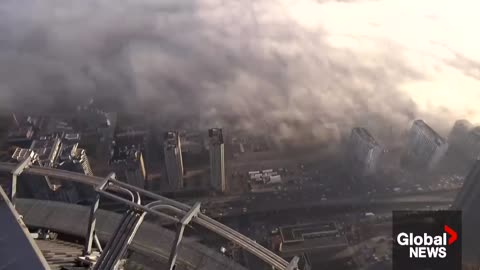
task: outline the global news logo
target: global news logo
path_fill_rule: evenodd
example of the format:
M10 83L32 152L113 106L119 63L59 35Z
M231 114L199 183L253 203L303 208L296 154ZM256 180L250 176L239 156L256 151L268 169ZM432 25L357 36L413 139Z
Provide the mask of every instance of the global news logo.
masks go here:
M393 252L392 256L393 270L461 270L462 248L461 230L462 228L460 211L393 211Z
M422 235L415 235L412 233L407 233L403 232L398 234L397 239L397 243L401 246L405 246L409 247L409 257L412 258L442 258L442 259L447 257L447 245L451 245L457 241L458 237L458 233L448 226L444 224L444 233L440 235L432 236L426 233Z

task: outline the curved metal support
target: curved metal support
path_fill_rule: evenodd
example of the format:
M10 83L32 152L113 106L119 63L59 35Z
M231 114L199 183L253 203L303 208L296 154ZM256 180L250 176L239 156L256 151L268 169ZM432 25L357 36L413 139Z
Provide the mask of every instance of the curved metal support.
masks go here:
M115 195L104 191L98 191L100 195L104 196L113 200L115 200L123 203L135 209L144 211L148 213L151 213L157 216L171 220L175 222L179 222L179 219L154 210L138 204Z
M103 190L105 191L109 191L107 190L112 189L112 191L119 191L124 193L130 195L131 199L131 202L135 202L136 200L135 196L133 192L125 188L117 186L110 185L106 185L108 186ZM137 202L139 199L140 198L137 198ZM139 204L138 201L137 204Z
M105 190L110 184L110 181L114 179L115 179L116 175L114 172L111 172L101 183L95 186L95 191L101 190Z
M154 201L156 202L152 202L144 206L152 209L166 209L179 213L183 215L187 213L187 211L185 211L174 206L163 203L165 202L158 201Z

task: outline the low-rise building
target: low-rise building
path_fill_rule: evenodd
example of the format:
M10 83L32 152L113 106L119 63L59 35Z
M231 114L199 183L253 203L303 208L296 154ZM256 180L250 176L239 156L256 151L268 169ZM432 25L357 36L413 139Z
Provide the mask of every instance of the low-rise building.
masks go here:
M79 136L72 134L65 134L59 137L55 136L45 136L39 139L33 141L29 149L17 147L11 158L20 162L28 156L33 156L34 164L44 167L56 168L66 170L82 173L89 175L93 175L88 158L84 149L78 147L80 142L78 142ZM94 193L92 188L77 183L61 181L52 177L43 177L23 175L20 178L39 178L26 181L19 181L18 188L20 196L41 199L45 199L75 203L93 198Z
M345 236L340 232L336 223L334 222L323 222L321 223L305 224L286 226L280 227L281 243L279 251L282 257L289 257L301 255L305 253L314 254L320 256L325 256L325 260L328 260L327 256L331 256L347 248L348 246L348 242Z

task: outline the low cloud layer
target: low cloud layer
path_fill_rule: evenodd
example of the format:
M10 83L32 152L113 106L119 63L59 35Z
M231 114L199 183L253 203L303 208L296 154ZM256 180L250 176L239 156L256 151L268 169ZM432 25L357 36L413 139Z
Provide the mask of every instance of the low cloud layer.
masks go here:
M324 139L324 123L338 123L341 129L347 129L354 125L365 125L377 131L387 128L405 129L413 118L424 117L444 130L457 117L469 117L480 120L476 106L459 104L457 95L471 96L472 89L478 89L478 64L468 48L460 49L453 34L456 28L450 29L452 36L421 36L423 32L434 31L428 27L441 26L446 7L439 4L430 9L411 0L350 1L274 0L244 1L197 0L162 1L146 0L92 0L76 1L54 0L5 0L0 5L0 99L3 110L29 106L36 110L65 105L71 100L87 100L90 96L113 97L120 100L122 110L144 110L153 113L159 125L172 125L179 120L188 119L202 127L215 125L273 134L280 140L297 136ZM434 88L447 83L460 86L450 91ZM421 18L417 21L402 16L413 11Z

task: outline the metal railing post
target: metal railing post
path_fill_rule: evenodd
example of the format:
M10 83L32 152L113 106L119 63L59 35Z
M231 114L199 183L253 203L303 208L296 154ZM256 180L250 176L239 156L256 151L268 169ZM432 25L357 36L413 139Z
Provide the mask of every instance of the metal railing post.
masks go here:
M90 209L90 213L87 231L87 234L85 240L85 244L83 252L83 255L86 256L91 254L92 246L94 239L95 232L96 218L96 212L98 209L100 199L100 195L96 193L95 198L95 200Z
M197 202L186 214L182 219L179 224L180 225L177 230L176 237L173 243L169 259L169 270L174 270L175 268L177 255L179 246L183 237L184 230L186 225L190 223L191 220L197 216L200 211L200 202Z
M92 205L90 209L89 221L88 223L87 234L85 238L85 244L84 248L83 253L84 256L89 255L91 254L93 242L95 241L96 235L95 229L96 221L96 211L98 210L100 198L100 194L97 192L95 196L95 200ZM115 178L115 173L111 173L104 179L106 180L96 187L101 190L103 190L107 185L108 187L108 181ZM99 243L95 244L99 245ZM101 251L101 246L100 249Z
M298 270L299 268L298 269L299 257L297 256L295 256L290 262L286 268L285 270Z
M11 181L9 198L11 202L11 203L15 208L15 203L17 187L18 176L22 174L22 173L27 167L31 165L32 159L31 155L26 157L28 158L26 158L22 161L11 171L12 177Z

